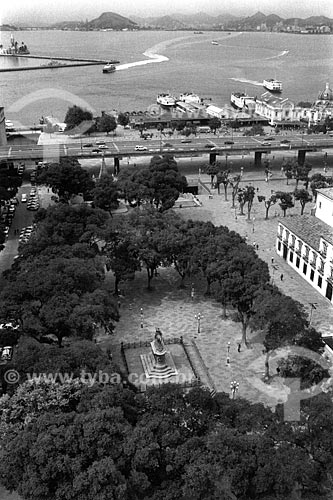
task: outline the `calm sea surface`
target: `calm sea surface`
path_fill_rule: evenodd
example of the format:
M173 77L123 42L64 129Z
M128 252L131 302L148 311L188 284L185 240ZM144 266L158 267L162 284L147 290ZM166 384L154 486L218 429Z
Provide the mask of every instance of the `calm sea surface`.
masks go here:
M161 92L169 92L177 96L183 92L193 92L203 97L211 98L213 103L219 106L229 102L231 91L245 91L252 96L258 96L264 91L261 83L264 78L277 78L283 82L283 96L295 101L314 101L327 82L333 86L333 36L327 36L260 33L222 33L213 32L196 35L190 32L84 32L39 31L15 33L18 43L25 42L33 55L77 57L120 60L118 70L112 74L102 74L102 66L51 69L0 73L0 105L4 106L7 118L25 125L37 123L42 115L52 115L62 122L69 106L75 104L91 109L98 114L103 110L144 110L156 102L156 95ZM46 61L38 60L0 57L0 67L36 65ZM1 42L5 47L9 46L10 32L1 32ZM212 45L211 40L216 40L219 45Z

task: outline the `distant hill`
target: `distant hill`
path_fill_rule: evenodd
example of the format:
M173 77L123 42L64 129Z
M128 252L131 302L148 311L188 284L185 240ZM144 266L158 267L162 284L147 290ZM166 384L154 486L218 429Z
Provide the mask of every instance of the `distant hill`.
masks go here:
M87 23L89 29L113 29L117 30L122 29L132 29L136 27L136 23L129 19L118 14L111 12L106 12L101 14L98 18L92 20Z
M269 30L289 26L307 27L330 26L333 32L333 20L325 16L313 16L305 19L299 18L294 18L284 19L275 14L266 15L259 11L252 15L244 17L234 16L227 13L214 16L204 12L200 12L193 14L187 14L179 13L162 16L145 18L133 15L130 19L113 12L104 12L98 17L89 21L63 21L48 26L52 28L71 30L87 30L112 29L116 30L129 29L149 29L174 30L217 30L221 29L228 30L256 30L262 26ZM3 25L0 30L11 30L21 29L7 25ZM40 27L46 27L43 23Z
M18 28L14 26L6 24L2 25L0 25L0 31L16 31Z

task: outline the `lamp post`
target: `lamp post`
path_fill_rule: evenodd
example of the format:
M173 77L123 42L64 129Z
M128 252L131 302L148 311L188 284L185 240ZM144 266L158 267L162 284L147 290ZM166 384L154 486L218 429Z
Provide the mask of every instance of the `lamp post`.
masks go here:
M312 318L313 312L313 310L317 309L317 303L310 303L311 308L310 313L309 324L310 326Z
M197 320L197 333L200 334L201 330L201 320L203 319L203 315L202 317L201 313L197 313L199 314L195 315L195 319Z
M237 391L238 391L239 387L239 383L237 381L233 381L230 383L231 397L233 399L235 399Z
M227 345L227 357L226 364L229 365L230 365L230 342L228 342Z
M141 307L140 312L140 318L141 328L143 328L143 310Z
M253 225L252 226L252 231L254 234L255 230L255 218L253 215L252 222Z
M195 293L194 283L192 283L191 286L191 299L193 302Z

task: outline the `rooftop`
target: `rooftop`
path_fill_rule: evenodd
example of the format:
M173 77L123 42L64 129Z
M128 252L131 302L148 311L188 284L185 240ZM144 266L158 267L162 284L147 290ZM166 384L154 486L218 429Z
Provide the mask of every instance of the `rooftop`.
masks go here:
M317 189L317 192L323 195L332 200L333 200L333 187L327 187L329 188L325 188Z
M329 225L325 223L313 216L309 215L298 215L285 219L278 221L296 235L315 250L319 251L320 239L323 238L333 245L333 229Z

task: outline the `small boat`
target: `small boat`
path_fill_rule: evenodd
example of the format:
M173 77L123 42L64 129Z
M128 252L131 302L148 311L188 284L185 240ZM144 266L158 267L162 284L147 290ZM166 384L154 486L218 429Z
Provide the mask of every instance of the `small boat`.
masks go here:
M267 79L263 81L263 86L268 90L271 92L281 93L282 91L282 82L274 79Z
M211 44L215 45L219 45L219 43L215 41L212 41Z
M42 67L46 67L53 68L58 67L62 64L60 62L52 59L48 62L44 64L41 64Z
M168 108L174 107L176 104L176 98L168 93L162 93L157 96L157 104L158 104L163 107Z
M103 73L111 73L115 71L116 71L116 66L110 62L106 64L103 68Z
M179 101L181 101L190 104L200 104L202 103L202 99L196 94L188 92L187 92L180 94L179 99Z

